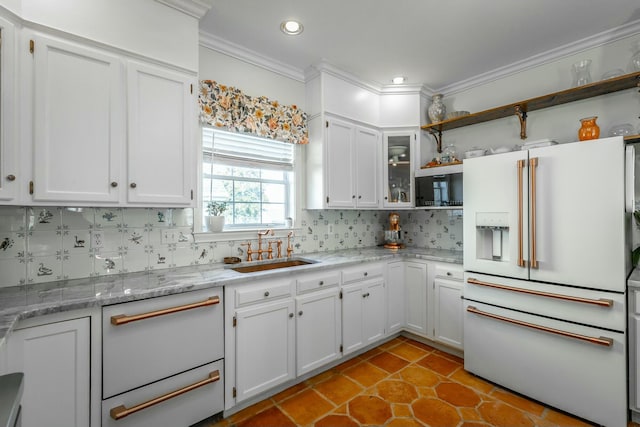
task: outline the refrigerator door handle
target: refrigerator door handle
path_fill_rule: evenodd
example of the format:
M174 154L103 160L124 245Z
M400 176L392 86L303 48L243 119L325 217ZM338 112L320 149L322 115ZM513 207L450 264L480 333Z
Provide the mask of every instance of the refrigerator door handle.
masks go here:
M536 170L538 163L538 158L534 157L529 160L530 168L531 201L531 252L530 267L536 269L538 268L537 253L536 230Z
M517 178L518 194L518 258L517 265L524 268L527 267L523 256L523 172L525 165L525 161L526 160L522 159L517 161L518 174Z

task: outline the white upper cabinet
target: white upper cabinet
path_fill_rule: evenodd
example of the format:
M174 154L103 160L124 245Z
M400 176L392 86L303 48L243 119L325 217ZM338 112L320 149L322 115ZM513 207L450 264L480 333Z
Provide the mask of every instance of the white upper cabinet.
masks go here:
M33 200L37 202L118 202L121 183L120 156L124 139L124 94L122 82L123 67L120 59L114 55L68 42L35 34L33 38L34 148L33 163Z
M307 195L307 208L379 208L379 180L381 141L381 135L378 130L356 124L350 121L329 117L324 122L324 131L318 130L322 135L313 135L318 126L310 126L314 139L307 151L308 190Z
M384 132L384 138L383 159L382 166L384 174L383 197L383 206L386 208L410 208L414 206L413 172L414 168L413 163L416 132L411 130L404 131Z
M18 145L16 135L17 106L15 89L16 85L16 68L15 29L12 23L0 17L0 96L0 203L5 203L13 201L17 195L19 180L23 178L18 169Z
M25 62L24 91L24 139L33 143L26 145L23 155L23 195L19 203L36 204L147 206L195 206L193 198L197 172L194 133L197 122L195 112L194 73L134 60L124 53L96 46L90 42L70 41L25 29L22 45L26 53L21 56Z
M193 185L196 171L195 148L192 142L193 132L196 121L194 110L195 101L192 92L195 79L190 75L132 61L127 63L128 115L128 202L167 205L191 205L193 198Z

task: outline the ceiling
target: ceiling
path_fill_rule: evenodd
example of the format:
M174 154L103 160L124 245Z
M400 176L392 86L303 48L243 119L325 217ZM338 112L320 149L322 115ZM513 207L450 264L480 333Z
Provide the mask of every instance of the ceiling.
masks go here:
M640 25L640 2L636 0L439 0L213 0L213 6L200 21L200 31L215 38L218 45L227 44L233 49L271 61L300 75L310 66L323 62L369 83L381 86L390 85L394 76L405 76L409 85L423 85L431 91L437 91L503 68L514 68L534 57L540 58L551 51L561 54L573 53L628 31L637 32ZM305 26L300 36L287 36L278 29L282 21L294 18ZM630 44L629 57L633 54Z

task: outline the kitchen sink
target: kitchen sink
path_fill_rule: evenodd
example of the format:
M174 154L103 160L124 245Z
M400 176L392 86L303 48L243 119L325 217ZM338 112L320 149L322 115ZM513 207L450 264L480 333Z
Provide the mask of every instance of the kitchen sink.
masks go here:
M237 272L244 273L249 273L262 271L276 269L284 268L307 265L315 262L311 261L299 259L290 259L292 260L278 261L274 262L236 267L231 269Z

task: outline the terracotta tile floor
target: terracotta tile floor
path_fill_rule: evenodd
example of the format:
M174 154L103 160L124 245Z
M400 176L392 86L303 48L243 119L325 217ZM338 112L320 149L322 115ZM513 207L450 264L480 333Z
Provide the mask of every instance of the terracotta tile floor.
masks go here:
M212 427L255 426L271 427L304 426L331 427L370 425L395 427L428 426L502 426L507 427L585 426L589 424L493 385L464 371L462 359L404 337L398 337L376 348L211 425Z

